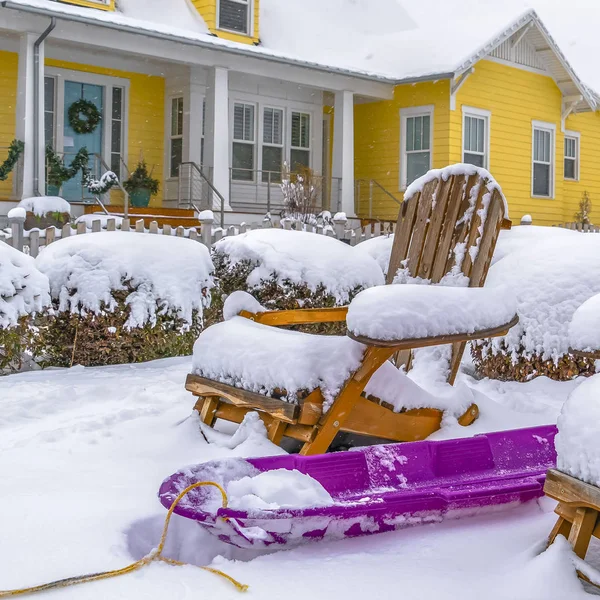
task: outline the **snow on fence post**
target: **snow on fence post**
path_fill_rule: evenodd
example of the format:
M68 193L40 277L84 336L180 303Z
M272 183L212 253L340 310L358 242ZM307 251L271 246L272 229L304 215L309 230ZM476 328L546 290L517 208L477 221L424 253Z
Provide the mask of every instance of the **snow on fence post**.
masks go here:
M149 232L152 234L158 234L158 222L154 220L150 223L149 230Z
M210 250L212 243L213 232L212 229L214 221L214 213L210 210L201 211L198 217L201 224L201 242Z
M338 240L343 241L345 240L345 228L347 223L347 219L346 214L342 212L337 212L333 218L333 220L335 231L335 236Z
M532 216L529 214L527 214L522 216L520 221L520 225L532 225Z
M26 212L24 208L21 207L17 207L10 210L8 214L8 218L11 230L12 240L12 247L22 252L23 252L24 242L24 225L26 217Z
M182 226L178 226L176 230L176 236L179 237L185 237L185 228ZM190 229L190 233L191 235L191 231Z
M144 219L138 219L140 220L136 221L135 228L136 232L140 233L144 233L145 231Z
M164 224L163 227L163 235L170 236L172 235L172 229L171 225L167 224Z

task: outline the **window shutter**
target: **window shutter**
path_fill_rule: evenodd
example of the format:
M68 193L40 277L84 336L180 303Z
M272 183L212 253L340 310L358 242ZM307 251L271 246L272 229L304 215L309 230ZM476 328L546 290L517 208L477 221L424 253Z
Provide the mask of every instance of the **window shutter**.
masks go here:
M220 0L219 11L219 28L231 30L246 34L249 34L249 9L248 0Z

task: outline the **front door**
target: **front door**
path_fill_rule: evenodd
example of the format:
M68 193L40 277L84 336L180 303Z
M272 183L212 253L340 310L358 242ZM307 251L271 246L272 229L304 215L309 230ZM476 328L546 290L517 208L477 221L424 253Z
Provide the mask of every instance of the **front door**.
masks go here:
M92 133L84 134L76 133L70 125L68 113L71 105L78 100L83 99L93 102L101 113L104 114L104 102L105 90L104 86L69 81L65 81L64 96L64 132L63 145L65 157L65 162L68 166L81 148L86 147L90 155L90 168L94 177L99 177L100 171L98 162L95 158L94 154L102 155L103 143L103 121L101 120L98 126ZM80 171L76 177L63 184L62 191L62 197L69 201L81 201L87 199L91 199L91 195L82 187L82 176Z

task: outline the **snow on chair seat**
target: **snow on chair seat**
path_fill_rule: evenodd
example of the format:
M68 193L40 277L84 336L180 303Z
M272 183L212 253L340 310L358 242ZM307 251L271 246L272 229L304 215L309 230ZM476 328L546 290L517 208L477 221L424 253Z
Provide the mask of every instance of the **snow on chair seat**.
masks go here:
M507 324L516 325L516 303L514 297L495 289L416 285L393 285L372 288L359 293L349 306L347 320L349 335L358 341L383 345L404 346L412 348L442 343L436 338L447 338L472 334L479 338L485 330L505 329Z

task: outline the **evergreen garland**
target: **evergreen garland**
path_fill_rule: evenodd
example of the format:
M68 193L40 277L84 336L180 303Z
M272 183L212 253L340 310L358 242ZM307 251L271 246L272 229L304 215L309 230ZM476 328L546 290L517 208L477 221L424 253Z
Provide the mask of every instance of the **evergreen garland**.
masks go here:
M108 171L101 176L100 180L93 179L90 174L84 179L84 184L90 193L97 195L103 195L119 184L119 180L116 174L112 171Z
M7 159L0 165L0 181L5 181L15 166L24 150L24 142L14 139L10 145Z
M80 149L68 168L49 144L46 149L46 161L48 172L47 181L49 185L60 187L65 182L75 177L79 171L82 171L84 181L89 178L89 154L86 147Z

